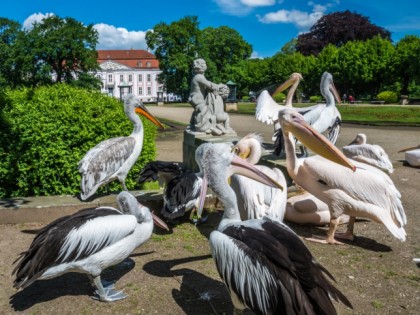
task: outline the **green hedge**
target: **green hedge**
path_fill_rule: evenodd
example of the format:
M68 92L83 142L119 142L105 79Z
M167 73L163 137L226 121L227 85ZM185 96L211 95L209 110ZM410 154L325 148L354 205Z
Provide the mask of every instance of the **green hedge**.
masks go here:
M391 91L383 91L377 95L377 99L381 101L385 101L387 103L397 103L398 99L397 95L395 92Z
M1 129L0 150L0 197L76 194L80 193L80 175L77 169L78 161L85 155L87 151L101 141L114 137L130 135L132 128L132 124L125 116L122 103L118 100L107 96L95 91L90 91L61 84L57 84L53 86L28 89L7 90L0 93L0 125ZM147 120L141 117L145 128L145 134L143 148L141 156L128 175L126 183L129 189L135 188L135 180L144 164L155 159L156 153L155 145L156 127ZM112 183L110 189L121 189L120 183Z
M282 103L286 98L286 95L284 93L280 92L281 93L275 93L277 94L273 95L273 99L278 103Z

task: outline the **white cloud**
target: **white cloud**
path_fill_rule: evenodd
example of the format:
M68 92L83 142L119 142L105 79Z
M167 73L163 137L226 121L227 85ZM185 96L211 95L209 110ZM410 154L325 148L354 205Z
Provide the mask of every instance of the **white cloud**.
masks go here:
M98 24L95 24L94 27L99 33L99 39L97 49L128 49L132 48L137 49L146 49L147 47L145 39L146 31L128 31L127 29L106 24L102 23Z
M250 59L263 59L263 58L258 52L254 51L253 51L250 57Z
M222 12L230 15L239 16L243 16L249 14L254 8L258 7L267 6L271 6L275 4L277 0L213 0L220 8Z
M45 13L47 14L39 13L35 13L26 18L25 21L23 23L23 28L28 30L33 28L33 23L42 21L44 18L55 15L52 13Z
M307 30L321 18L325 13L329 7L333 6L333 4L320 5L315 3L311 1L312 2L308 2L308 5L313 7L312 12L308 12L297 10L286 10L282 9L275 12L268 13L262 16L256 15L260 22L268 24L275 23L290 23L296 25L298 29L303 30Z

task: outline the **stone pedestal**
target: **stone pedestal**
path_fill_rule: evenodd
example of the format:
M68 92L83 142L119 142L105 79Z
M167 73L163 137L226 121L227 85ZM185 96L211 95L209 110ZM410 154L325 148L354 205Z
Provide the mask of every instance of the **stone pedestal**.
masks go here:
M162 101L158 101L157 104L157 106L164 106L164 102Z
M229 133L224 135L218 136L209 135L204 133L194 133L186 130L184 131L183 150L183 162L187 168L193 170L194 172L198 172L199 168L195 160L195 152L198 147L199 146L204 143L226 143L230 145L239 140L236 132Z

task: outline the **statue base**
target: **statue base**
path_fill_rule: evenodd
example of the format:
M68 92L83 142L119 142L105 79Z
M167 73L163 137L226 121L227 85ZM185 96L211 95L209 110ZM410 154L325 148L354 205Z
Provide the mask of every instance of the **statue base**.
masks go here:
M237 111L238 109L238 103L236 102L225 102L225 112L233 111Z
M193 132L188 129L184 131L183 150L183 162L185 166L189 169L193 170L194 172L198 172L199 168L196 162L195 157L195 152L198 147L199 146L204 143L226 143L232 145L239 140L236 132L235 131L219 136L214 136L210 134L203 133L197 132Z

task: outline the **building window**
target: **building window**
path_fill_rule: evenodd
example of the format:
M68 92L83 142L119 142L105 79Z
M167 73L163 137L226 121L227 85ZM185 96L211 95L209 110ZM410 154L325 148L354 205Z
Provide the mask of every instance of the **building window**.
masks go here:
M163 86L159 86L158 89L159 92L163 92Z
M147 95L152 95L152 92L151 87L147 87Z
M120 82L123 82L124 80L124 75L120 75Z
M151 82L151 74L147 74L147 82Z
M143 95L143 87L139 87L138 89L138 93L139 95Z
M146 67L151 67L151 62L147 61L149 62L146 62Z
M112 74L109 74L108 77L108 82L111 83L113 82L113 78Z
M132 82L133 81L132 78L132 74L129 74L128 78L128 82Z
M144 81L141 79L143 78L142 74L139 74L138 77L138 81L140 82Z
M137 64L138 67L142 67L142 62L140 61L138 61Z

